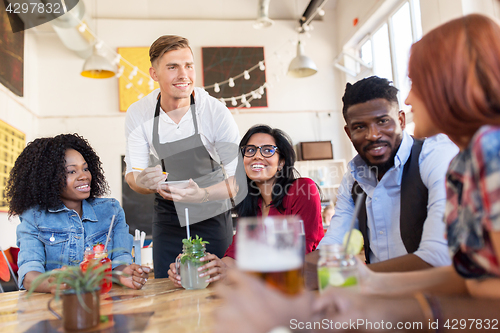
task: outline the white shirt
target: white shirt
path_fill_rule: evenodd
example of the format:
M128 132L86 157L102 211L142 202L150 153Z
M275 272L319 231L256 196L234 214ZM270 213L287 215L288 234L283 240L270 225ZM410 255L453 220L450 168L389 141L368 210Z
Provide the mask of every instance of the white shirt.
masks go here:
M194 88L195 105L198 128L203 144L213 159L218 162L222 160L228 176L234 175L238 162L237 158L226 159L218 152L217 143L233 143L238 147L240 139L238 128L229 110L218 100L211 96L201 88ZM150 153L160 159L153 146L152 139L154 117L157 100L160 89L158 88L140 100L132 104L127 111L125 123L126 145L125 161L127 166L126 173L132 172L134 168L147 168ZM191 136L195 134L192 114L190 110L184 115L177 125L160 107L159 132L159 139L160 143L174 142Z
M354 202L352 198L351 191L354 181L357 181L366 194L367 225L369 229L370 249L370 262L374 263L405 255L407 251L401 238L400 228L401 184L403 168L410 154L413 143L413 138L403 130L403 139L394 160L394 166L378 181L373 172L372 173L358 154L348 165L348 169L342 180L337 197L335 212L328 230L318 247L324 244L342 243L344 234L348 231L354 210ZM421 241L418 249L413 253L432 266L443 266L451 264L445 237L445 230L444 215L446 199L445 180L446 171L452 158L458 153L458 147L451 142L447 136L441 134L426 139L419 156L419 169L422 181L428 190L428 198L427 217L424 223ZM358 220L354 226L358 228Z

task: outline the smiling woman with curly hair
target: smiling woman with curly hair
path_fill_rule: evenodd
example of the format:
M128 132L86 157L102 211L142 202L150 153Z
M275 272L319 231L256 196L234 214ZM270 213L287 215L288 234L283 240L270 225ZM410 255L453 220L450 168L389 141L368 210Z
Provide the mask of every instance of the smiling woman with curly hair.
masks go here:
M7 198L9 202L9 215L19 215L21 222L17 228L17 243L20 249L18 258L20 287L28 289L36 277L46 271L60 268L65 265L77 265L83 260L83 250L96 244L105 242L113 215L115 218L108 246L113 269L122 271L126 274L119 276L120 282L131 288L140 289L147 280L149 269L131 263L132 259L131 254L132 240L123 210L115 199L98 198L109 191L99 157L84 138L76 134L62 134L54 137L37 139L27 145L16 161L7 185ZM36 291L47 292L54 290L47 282L37 287Z

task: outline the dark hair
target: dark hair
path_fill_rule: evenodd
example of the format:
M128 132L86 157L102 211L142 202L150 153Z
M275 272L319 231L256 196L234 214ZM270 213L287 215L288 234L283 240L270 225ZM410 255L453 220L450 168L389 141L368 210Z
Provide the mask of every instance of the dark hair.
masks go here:
M343 116L347 124L347 111L350 106L366 102L374 99L383 98L390 102L398 103L397 92L398 94L398 89L391 84L392 82L386 79L375 76L370 76L372 77L365 78L353 84L347 83L346 86L344 96L342 97L343 105Z
M161 56L167 52L180 49L186 48L190 48L188 39L180 36L172 35L165 35L158 38L151 46L149 50L150 62L154 67L157 59L161 58Z
M493 20L485 16L477 14L472 14L448 22L427 33L423 38L412 46L409 63L409 76L412 81L412 91L421 99L427 110L430 118L439 130L446 134L454 141L460 141L460 137L467 135L471 136L484 124L500 125L500 26Z
M9 203L9 215L19 215L30 208L38 206L41 210L59 207L62 203L60 196L61 192L66 186L65 154L67 149L73 149L79 152L87 162L89 170L92 176L90 198L101 196L108 192L109 187L105 179L99 158L87 141L77 134L62 134L54 137L37 139L28 144L17 159L9 177L6 190L6 196Z
M296 155L290 138L284 131L265 125L255 125L249 129L243 137L240 143L240 148L246 145L250 139L254 134L261 133L267 134L273 137L276 143L280 160L284 162L282 170L276 173L272 194L272 204L279 212L284 212L283 200L286 194L287 185L292 184L299 175L294 166L296 159ZM258 199L260 196L260 192L255 182L246 177L248 188L248 194L238 206L238 215L241 217L256 216L258 211ZM244 168L237 168L243 171Z

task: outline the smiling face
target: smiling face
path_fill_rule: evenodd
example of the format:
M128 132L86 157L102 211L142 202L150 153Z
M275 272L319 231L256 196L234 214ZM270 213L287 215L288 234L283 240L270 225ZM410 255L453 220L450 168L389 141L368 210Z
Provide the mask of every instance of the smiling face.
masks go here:
M347 122L345 130L358 153L369 166L378 166L379 180L387 170L393 165L395 156L402 140L402 132L405 127L405 117L404 112L398 110L398 104L382 98L378 98L366 102L353 105L348 108L346 116Z
M173 50L165 53L160 58L155 61L155 65L150 68L150 74L154 81L159 83L162 95L162 100L172 100L189 99L190 96L194 88L194 84L196 77L193 55L190 48L182 48L177 50Z
M261 183L274 183L275 177L278 170L282 168L284 164L284 160L280 160L279 150L272 157L263 157L259 149L257 151L253 157L248 157L244 156L244 165L247 176L258 184ZM263 133L257 133L252 135L246 144L247 145L261 146L266 145L277 145L274 139L271 135Z
M66 183L66 187L61 192L60 196L61 200L68 209L73 209L79 213L81 213L81 209L82 201L86 199L90 196L92 175L89 170L87 163L81 154L77 151L73 149L67 149L65 155Z

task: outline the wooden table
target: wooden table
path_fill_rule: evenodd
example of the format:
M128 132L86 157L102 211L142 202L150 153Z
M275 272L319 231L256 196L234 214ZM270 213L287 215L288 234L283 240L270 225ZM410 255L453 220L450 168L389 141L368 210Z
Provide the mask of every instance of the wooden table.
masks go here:
M221 301L214 296L214 289L210 285L207 289L197 290L186 290L174 287L173 283L167 279L150 279L142 290L133 290L115 285L108 294L101 296L101 315L112 315L107 323L103 323L97 328L88 332L163 332L167 331L179 333L190 332L212 332L213 320L212 314L214 309L221 305ZM35 293L27 299L26 291L0 293L0 332L4 333L11 332L63 332L60 323L47 308L47 304L53 295ZM61 302L53 302L56 312L61 313Z

